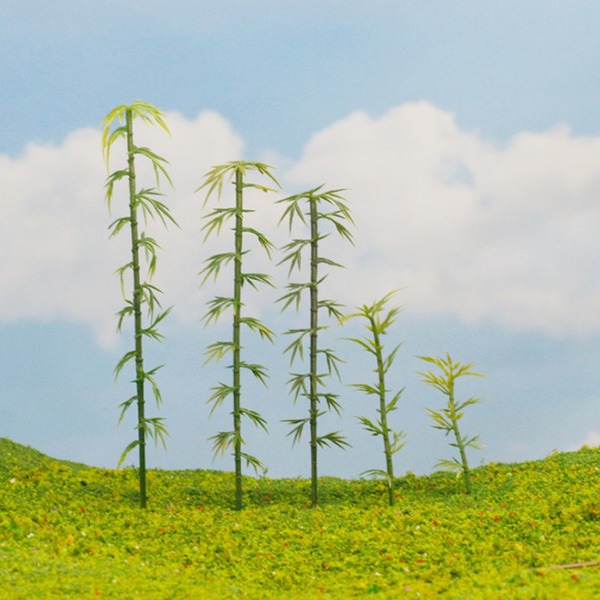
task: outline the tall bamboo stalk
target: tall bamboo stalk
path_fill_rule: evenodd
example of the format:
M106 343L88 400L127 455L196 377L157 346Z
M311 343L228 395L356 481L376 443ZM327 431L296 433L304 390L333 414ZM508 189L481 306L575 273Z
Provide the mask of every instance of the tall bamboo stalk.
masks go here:
M134 348L124 354L114 370L116 378L126 364L133 360L135 365L135 394L121 404L120 422L133 403L137 404L137 438L126 447L119 461L120 466L128 453L137 446L139 457L139 499L141 508L147 507L146 460L147 435L165 444L166 429L161 418L147 418L146 413L145 382L150 384L157 404L161 403L161 395L154 376L162 365L149 370L145 369L143 351L143 338L162 339L157 327L171 309L160 311L161 306L157 295L161 291L149 282L156 270L158 242L141 231L138 216L140 209L146 217L157 218L165 225L169 222L176 224L167 206L158 199L161 194L154 188L137 189L136 157L141 156L150 161L154 169L158 186L160 173L171 181L165 168L166 160L145 147L135 146L133 125L135 117L140 117L145 123L157 125L169 133L162 113L152 105L138 101L130 105L121 105L112 110L103 120L104 130L102 138L103 151L108 168L111 148L118 139L126 139L127 168L115 171L108 176L106 186L106 199L110 210L115 186L122 179L128 179L128 215L117 219L110 224L111 237L117 235L123 228L130 226L131 260L117 270L120 277L125 302L125 306L118 312L118 330L121 330L125 317L133 317L134 327ZM147 261L148 281L141 281L141 249ZM127 298L125 278L126 271L131 271L131 297ZM148 324L144 324L143 313L144 304L147 308ZM115 120L118 126L113 127Z
M136 192L135 149L133 137L133 118L131 108L127 108L125 112L126 123L127 155L129 179L129 206L131 239L133 291L132 296L133 302L135 357L135 379L137 402L138 425L143 424L145 420L145 387L142 330L142 292L140 276L139 239L136 200ZM145 509L147 505L146 464L146 427L138 426L139 482L140 492L140 506Z
M242 359L241 328L245 326L272 342L274 333L256 318L242 315L242 292L245 282L255 289L259 285L272 285L270 277L263 273L251 273L243 271L244 243L244 234L255 238L270 258L272 244L262 233L245 225L243 216L247 211L244 207L244 188L251 187L269 191L273 189L244 181L244 174L251 169L265 175L278 186L267 165L242 161L236 161L214 167L205 177L205 182L198 190L208 186L205 204L215 190L220 198L224 182L228 180L235 184L235 203L233 207L215 208L206 216L207 222L203 228L206 232L205 240L213 233L219 233L224 223L234 219L234 251L212 255L200 274L204 275L203 284L211 275L216 279L223 266L233 263L233 291L231 297L218 296L209 302L209 309L204 318L206 324L217 320L227 310L232 309L232 341L219 341L209 345L206 351L207 361L213 360L217 361L230 352L232 356L232 385L221 383L213 388L208 402L213 404L211 414L228 396L232 397L233 430L221 432L212 437L215 455L233 449L235 478L235 509L240 510L243 506L243 481L242 464L244 460L257 471L266 470L259 459L243 451L242 418L246 417L255 425L266 430L266 421L259 413L242 405L242 371L248 371L265 386L268 372L262 365L250 363Z
M308 337L308 373L293 374L289 382L295 401L300 396L307 398L309 404L308 417L286 420L292 427L293 444L300 440L304 427L308 425L310 436L311 504L315 508L318 503L318 447L334 445L343 448L349 445L343 436L336 431L319 436L318 419L324 413L322 404L339 414L341 409L337 394L323 391L325 375L339 374L337 364L342 360L329 348L319 347L319 332L327 328L319 323L319 310L325 310L331 318L341 319L340 303L327 299L319 299L319 288L324 279L319 273L319 265L323 264L336 267L341 265L321 255L319 251L320 242L330 234L321 232L321 223L328 223L344 239L351 242L352 236L346 224L352 223L351 214L339 190L321 191L320 187L278 201L287 205L280 221L288 218L290 233L296 218L309 227L309 238L295 239L283 247L285 254L280 263L289 263L289 275L296 268L300 270L303 250L309 248L310 261L308 282L287 284L288 292L278 300L283 302L283 311L292 303L298 310L303 293L309 289L309 327L289 330L285 333L296 336L284 351L290 353L292 365L297 357L302 359L304 355L304 345ZM319 373L319 358L325 359L326 371Z
M318 308L318 246L319 238L317 204L315 197L311 195L308 200L310 221L310 317L310 437L311 459L311 503L314 508L318 503L318 407L319 402L318 391Z
M241 373L240 362L241 346L240 331L242 300L241 296L242 284L243 218L243 173L239 170L235 170L235 194L236 198L235 227L234 289L233 318L233 405L234 439L235 485L235 495L236 509L240 510L243 504L242 495L242 465L241 448L242 444L241 431Z

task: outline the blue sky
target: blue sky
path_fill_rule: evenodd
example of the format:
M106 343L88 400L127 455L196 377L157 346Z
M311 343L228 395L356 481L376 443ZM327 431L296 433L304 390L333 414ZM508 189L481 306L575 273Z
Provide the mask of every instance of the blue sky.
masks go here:
M408 445L396 456L396 471L430 472L438 459L451 456L446 437L432 428L425 407L439 407L444 400L419 382L417 355L451 353L457 360L472 362L487 378L466 383L457 391L484 398L463 420L466 432L480 435L485 450L472 454L472 463L530 459L600 441L599 399L600 327L600 123L597 110L600 100L600 9L596 2L329 1L293 3L272 1L146 2L18 2L0 7L0 179L2 183L0 233L1 434L58 457L112 467L133 435L133 414L116 429L120 403L132 393L126 376L114 386L111 370L131 341L114 333L120 293L113 272L127 255L125 240L108 240L99 123L111 107L140 98L164 110L173 138L143 131L144 140L170 160L175 187L167 196L182 230L156 233L164 244L157 280L174 310L165 328L167 342L147 348L150 359L167 364L160 378L170 436L168 450L150 449L150 464L166 468L232 468L229 456L211 463L209 436L228 426L227 408L208 419L207 390L226 375L223 367L202 367L204 348L228 330L202 327L200 319L214 288L200 286L195 274L216 246L201 243L202 198L193 192L210 166L239 158L270 162L288 194L318 184L346 188L356 221L356 247L333 242L328 251L347 266L329 277L330 290L349 306L371 302L394 288L403 310L389 339L390 347L403 341L389 387L406 387L393 424L407 433ZM285 389L288 368L282 335L272 349L248 339L248 350L271 369L271 386L264 392L247 383L248 404L268 418L270 436L247 429L248 450L264 460L272 476L308 475L308 445L291 446L281 419L303 416L303 406L292 404ZM323 424L346 433L354 448L322 452L321 473L349 477L383 465L379 442L358 427L355 414L372 414L373 403L345 386L331 384L343 396L344 414ZM332 328L327 335L345 359L344 384L367 379L372 366L341 338L361 332ZM250 307L279 332L298 324L301 317L272 310L274 295L248 299ZM286 232L276 229L275 207L257 209L256 221L282 243Z

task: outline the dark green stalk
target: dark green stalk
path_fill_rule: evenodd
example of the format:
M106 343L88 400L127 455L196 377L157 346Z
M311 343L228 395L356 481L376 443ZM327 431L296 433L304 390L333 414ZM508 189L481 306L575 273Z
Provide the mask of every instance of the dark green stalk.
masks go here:
M311 253L310 270L310 437L311 459L311 507L316 507L318 503L318 431L317 427L318 417L318 373L317 369L318 347L318 245L319 238L317 206L316 199L312 195L309 199Z
M240 334L241 312L242 264L243 238L243 176L240 170L235 170L236 205L235 220L235 247L234 270L233 337L233 404L234 438L235 486L235 498L237 511L242 508L242 469L241 446L241 415L240 410L241 406L240 399L241 393L240 370L240 361L241 345Z
M462 466L462 472L465 485L466 494L472 494L472 486L470 470L467 459L464 441L458 428L458 420L456 417L456 405L454 397L454 381L452 380L449 385L449 407L453 432L456 440L456 444L459 450Z
M270 277L263 273L243 272L244 235L253 236L270 257L272 244L261 232L244 225L244 214L251 211L244 209L243 189L247 187L257 188L263 191L274 191L270 188L245 182L244 175L248 170L254 170L268 177L278 186L276 179L271 174L267 164L236 161L213 168L206 176L205 182L199 189L208 187L205 204L214 191L220 197L224 181L233 181L235 188L235 206L228 208L216 208L205 217L209 220L202 229L206 231L205 240L213 233L219 233L224 223L234 220L234 251L211 255L200 275L204 274L203 284L211 275L216 279L223 267L233 262L233 295L229 297L216 297L208 303L210 307L204 318L205 322L217 321L224 311L231 309L233 314L232 341L219 341L210 345L206 351L207 361L213 360L218 361L228 353L232 353L232 385L221 383L213 388L208 402L213 404L211 414L228 396L232 395L233 411L233 430L219 433L212 437L215 455L233 449L235 474L235 509L240 510L243 506L242 459L257 472L266 470L260 461L242 450L244 443L241 431L243 416L266 431L266 421L258 412L242 407L242 371L247 370L266 387L267 371L262 365L247 362L242 359L241 329L244 325L272 343L274 334L257 319L242 315L242 290L245 283L256 289L258 285L272 285Z
M138 424L142 425L145 421L145 385L142 334L142 292L140 276L139 247L139 237L136 204L136 181L132 110L128 108L125 113L126 121L127 154L129 178L129 203L132 259L134 331L135 349L135 367L136 375L135 379L137 402ZM146 508L147 504L146 473L146 427L138 426L139 481L140 495L140 508Z
M138 446L139 462L140 507L145 508L147 504L146 473L146 440L149 435L165 444L166 429L161 418L147 418L146 411L145 382L150 383L157 405L161 404L161 394L154 377L161 365L148 371L144 367L143 348L144 336L160 341L163 337L156 328L170 310L159 312L160 304L157 295L161 291L149 282L156 270L158 243L140 230L139 215L140 210L145 217L158 218L165 226L168 221L176 224L167 207L158 199L161 194L154 188L138 190L136 175L136 156L141 156L151 162L155 173L157 185L161 173L171 182L164 165L167 161L147 148L134 145L133 122L137 116L147 123L158 125L168 133L168 129L159 110L149 104L137 101L130 105L121 105L112 110L103 121L104 129L102 140L103 150L107 166L109 167L111 146L118 140L125 139L127 155L127 168L115 171L108 176L106 187L106 198L110 210L115 185L123 179L128 179L128 215L116 219L109 227L112 237L128 226L130 230L131 250L131 260L117 270L120 277L125 305L118 313L118 330L121 330L125 317L134 317L134 348L124 354L115 369L115 378L129 361L134 361L136 394L121 404L120 422L133 403L137 404L137 438L126 447L119 461L119 467L129 452ZM125 273L130 270L132 274L132 294L130 299L126 296ZM142 282L141 269L142 256L146 257L148 281ZM142 308L146 304L149 323L144 325ZM122 124L112 129L115 120Z
M335 373L339 376L337 365L341 360L330 348L319 348L319 332L327 328L319 324L319 310L325 310L329 316L340 320L342 316L339 302L319 298L319 287L325 277L319 275L319 264L337 267L341 265L319 254L319 242L329 235L320 233L320 221L330 224L340 236L348 241L353 239L345 223L352 223L350 212L339 190L321 192L319 187L306 192L280 200L287 205L281 220L288 219L290 232L296 218L309 227L309 238L294 239L283 248L286 254L279 264L289 262L289 275L296 268L300 270L303 251L306 247L310 247L310 269L308 282L287 284L288 292L277 301L283 302L283 311L292 303L298 310L303 293L309 289L309 327L289 330L285 333L296 336L284 352L290 352L292 365L297 357L303 358L307 338L309 357L308 373L293 374L289 382L295 401L300 396L307 398L309 403L308 417L285 420L292 425L293 444L300 440L305 425L310 431L311 477L311 504L314 508L318 503L318 447L333 445L343 448L349 445L338 432L331 432L324 435L318 435L318 418L322 414L321 401L325 402L326 406L339 414L341 408L336 394L321 391L325 377ZM319 373L319 356L327 362L325 372ZM320 211L322 204L332 209ZM307 205L307 211L303 213L303 205Z
M379 398L380 406L379 410L381 422L382 435L384 444L384 452L386 463L386 471L391 481L394 481L394 473L392 457L391 445L389 437L389 429L387 419L386 398L385 373L383 364L382 349L374 317L371 315L369 319L373 335L374 346L376 350L376 359L378 378ZM388 486L389 505L394 505L394 497L392 484Z

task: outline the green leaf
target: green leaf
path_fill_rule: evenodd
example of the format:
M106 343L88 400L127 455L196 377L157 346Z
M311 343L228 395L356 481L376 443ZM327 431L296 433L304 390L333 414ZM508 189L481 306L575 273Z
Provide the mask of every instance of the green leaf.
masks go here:
M149 327L141 330L142 335L148 336L159 341L163 340L164 336L160 333L156 329L172 310L172 307L169 307L168 309L158 314Z
M226 266L235 259L235 253L231 252L221 253L211 256L206 262L208 263L206 267L202 269L199 273L200 276L204 275L201 284L202 286L210 276L213 276L215 281L222 267Z
M379 389L376 387L369 384L361 383L354 383L350 386L368 395L372 395L379 396Z
M392 432L393 438L391 445L391 454L395 454L405 446L407 442L405 441L406 437L405 433L401 431L397 432Z
M326 264L326 265L335 267L344 268L344 266L330 259L328 259L324 257L319 257L317 260L317 264Z
M250 284L253 288L257 290L257 284L264 284L269 286L274 287L270 276L266 274L256 273L241 273L241 282L243 286L246 283Z
M121 423L127 411L134 402L138 399L137 395L133 395L128 399L120 404L119 407L122 409L118 420L117 427Z
M300 440L305 426L310 423L310 418L304 418L302 419L293 419L285 420L282 422L291 424L293 427L291 431L286 436L293 436L292 447Z
M152 418L146 418L141 426L144 428L147 433L148 433L155 443L161 442L162 446L166 449L166 438L169 434L164 424L163 423L164 419L160 417L156 417Z
M282 250L286 253L281 261L276 264L281 265L289 261L289 266L288 277L295 268L301 270L302 252L305 247L310 245L311 240L307 239L295 239L283 247Z
M160 405L162 402L162 398L160 390L154 379L155 373L165 365L160 365L144 373L144 379L150 383L153 394L157 405Z
M256 364L252 364L240 361L239 365L241 369L245 369L250 371L254 377L260 381L267 388L267 383L268 375L266 369L262 365Z
M208 222L202 227L202 231L205 231L204 241L206 241L210 235L214 233L219 234L224 224L236 216L236 209L231 207L227 208L216 208L210 213L204 217Z
M211 388L212 393L210 397L208 398L207 403L212 404L212 405L209 415L211 417L215 409L219 407L222 403L228 396L233 394L235 387L234 387L221 382L216 386Z
M266 164L257 162L235 161L213 167L204 177L204 182L196 191L208 188L206 194L204 204L216 192L219 199L221 196L224 182L232 182L235 176L238 171L244 175L249 171L256 171L260 174L269 178L280 189L279 181L271 174L272 167ZM275 190L271 188L257 184L249 183L244 183L244 187L253 187L266 192Z
M120 360L114 370L114 375L115 381L119 375L123 368L129 361L134 360L137 354L135 350L132 350L124 354L124 355Z
M236 346L233 342L227 341L218 341L208 346L204 354L207 356L204 365L213 360L218 363L226 354L233 353Z
M127 270L133 269L133 263L129 262L116 270L115 273L119 275L122 295L126 300L125 286L125 282L124 277Z
M166 169L165 164L169 164L167 160L155 153L148 148L144 147L135 147L134 154L140 155L146 157L151 162L155 175L157 186L160 182L160 175L162 175L166 178L170 185L172 185L172 181Z
M241 407L239 411L240 415L244 416L250 419L251 422L257 427L261 428L268 433L266 425L266 421L258 412L242 407Z
M346 447L351 447L351 445L346 441L345 437L339 434L339 432L331 432L317 438L317 442L318 446L323 447L329 447L333 445L339 448L343 449Z
M258 333L262 339L266 339L273 343L274 341L274 332L268 328L257 319L252 317L241 317L240 320L240 324L246 325L249 329L253 331Z
M219 455L223 455L227 450L234 447L236 438L236 435L234 431L228 431L224 432L219 432L213 436L209 437L209 441L213 441L213 460Z
M357 420L364 426L362 427L374 436L381 435L385 434L379 422L376 424L367 418L363 416L358 416Z
M110 236L113 237L117 235L123 228L131 223L131 219L127 216L128 217L122 217L115 220L109 225L109 230L112 230Z
M148 223L150 221L154 221L158 217L166 227L166 221L170 215L168 208L157 199L164 195L154 188L142 188L135 193L132 197L133 206L136 212L141 212L144 223ZM162 210L156 210L155 204L162 208Z
M129 316L133 315L134 311L133 304L129 303L116 314L118 317L117 328L117 332L121 332L124 319Z
M459 477L463 470L462 464L456 459L448 460L443 459L439 460L436 466L442 469L457 473L457 477Z
M246 461L246 466L252 467L254 470L256 475L258 476L259 472L263 475L267 473L267 469L259 459L253 456L243 452L240 453L241 458Z
M134 440L136 441L131 442L125 449L121 455L118 462L117 468L121 467L128 454L139 445L139 440Z
M285 287L290 290L288 293L276 300L276 302L284 302L282 309L282 311L286 309L293 301L296 306L296 310L300 309L299 308L301 299L304 291L310 289L311 284L307 283L290 283Z
M337 414L341 416L341 411L342 407L338 400L339 396L334 393L327 392L323 393L319 393L318 396L319 398L324 400L327 406L328 410L334 410Z
M373 479L381 479L386 482L387 487L393 487L393 479L386 471L379 469L371 469L360 473L360 477L367 476L371 477Z
M308 398L308 389L306 383L306 381L310 378L310 374L304 373L302 374L292 374L292 376L287 382L288 385L290 385L290 390L293 396L295 403L300 395Z
M324 308L327 312L329 317L333 317L341 321L343 317L343 313L339 309L344 306L343 304L336 302L332 300L324 299L325 300L320 300L317 304L319 310Z
M338 363L343 363L344 361L336 355L334 353L331 349L324 348L317 350L317 355L321 355L325 357L328 375L332 375L334 372L337 376L341 380L340 373L338 367Z
M304 356L304 338L311 333L309 329L287 330L284 335L297 335L298 337L291 342L284 350L284 354L291 351L290 364L293 364L297 355L302 361Z
M353 342L361 347L366 351L376 356L377 356L377 346L375 346L373 341L371 340L359 338L344 338L345 340Z
M401 388L395 395L387 404L386 407L386 413L389 413L397 409L397 404L405 388Z
M236 303L235 299L231 297L227 297L217 296L208 302L209 309L202 319L205 321L205 326L209 325L212 321L216 323L223 312L231 308L232 309L235 307Z
M243 233L249 233L255 236L261 246L267 254L270 259L271 257L271 252L275 247L267 238L264 234L253 228L243 227L242 230Z

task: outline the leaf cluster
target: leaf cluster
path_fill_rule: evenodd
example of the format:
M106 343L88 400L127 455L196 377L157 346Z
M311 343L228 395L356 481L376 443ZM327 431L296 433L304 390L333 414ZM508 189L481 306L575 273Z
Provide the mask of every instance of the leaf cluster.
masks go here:
M282 199L277 202L286 206L279 222L287 220L291 232L294 222L298 220L306 225L310 217L310 211L305 211L304 207L313 202L317 202L319 207L317 214L317 220L331 223L341 237L352 243L352 234L346 224L354 222L347 201L341 194L345 189L321 191L323 185ZM292 251L294 242L285 247ZM326 210L320 210L323 205ZM319 236L320 240L325 236Z
M126 116L129 111L134 121L137 117L149 125L159 126L170 136L170 132L164 120L164 114L153 105L137 100L130 105L121 105L114 108L103 120L102 146L105 162L108 170L110 162L110 154L113 144L122 139L128 141L128 129L126 123ZM165 224L166 220L171 221L175 224L166 206L151 197L158 195L153 189L144 189L139 192L137 201L145 205L142 209L146 216L159 217ZM166 169L168 161L146 147L139 147L130 144L127 151L133 156L142 156L149 160L155 173L156 185L159 185L161 174L172 185L171 179ZM109 175L106 184L106 199L110 209L115 183L131 176L130 168L118 170ZM113 127L116 121L117 125Z
M456 471L458 476L462 472L465 478L467 493L470 493L470 483L469 468L465 451L469 447L480 450L479 436L467 437L460 432L459 422L463 417L468 406L479 403L481 399L470 397L463 401L457 401L455 397L455 383L458 378L467 376L478 377L484 376L472 370L473 363L464 364L454 360L446 353L445 357L437 357L419 356L420 359L438 368L440 372L426 371L417 373L423 377L422 381L430 385L447 396L447 405L440 410L426 409L434 422L434 428L444 431L446 435L453 433L455 441L449 444L460 451L460 459L454 458L450 460L442 459L437 464L440 468Z
M463 418L466 407L480 402L480 398L469 398L461 402L456 400L454 396L454 388L456 379L464 376L485 377L471 370L473 365L454 362L447 353L444 358L419 356L419 358L438 367L442 371L439 375L431 371L417 373L423 377L423 381L441 392L448 397L447 406L438 411L427 409L431 417L435 423L434 428L445 431L446 435L453 432L457 435L457 443L451 443L455 447L465 447L470 446L478 448L478 437L468 438L461 436L458 427L458 422Z
M213 450L215 459L219 455L223 454L229 450L235 451L235 448L244 446L245 442L241 434L235 431L221 431L208 439L213 442ZM246 452L240 452L241 459L245 461L247 467L251 467L257 476L266 474L267 470L266 466L256 457ZM249 417L256 426L261 426L266 432L266 422L257 412L242 408L241 411L244 416Z
M254 171L263 176L267 177L276 186L273 188L255 183L243 181L242 187L257 189L266 193L275 191L281 187L275 176L271 172L272 166L259 162L237 161L231 161L226 164L215 166L204 175L204 183L195 190L197 192L207 187L204 203L205 206L210 197L216 193L219 200L221 198L223 187L226 182L230 183L234 183L237 172L244 178L250 171ZM209 220L215 218L214 214L210 213ZM235 212L226 217L230 218Z

